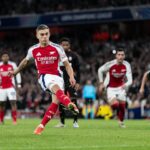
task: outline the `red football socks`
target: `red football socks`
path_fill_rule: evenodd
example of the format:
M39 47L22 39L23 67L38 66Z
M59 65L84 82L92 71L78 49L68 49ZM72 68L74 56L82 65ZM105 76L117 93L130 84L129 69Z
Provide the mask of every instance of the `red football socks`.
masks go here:
M56 93L56 95L57 97L60 102L61 103L65 106L67 107L68 105L71 101L68 96L66 96L62 90L58 90Z
M52 119L56 112L58 108L58 104L52 102L45 114L41 122L41 123L44 127L49 121L50 120Z
M4 111L0 111L0 122L3 122L4 120Z
M17 120L17 111L12 111L11 113L13 121L16 122Z
M123 122L125 113L125 103L119 103L119 108L118 117L119 121Z

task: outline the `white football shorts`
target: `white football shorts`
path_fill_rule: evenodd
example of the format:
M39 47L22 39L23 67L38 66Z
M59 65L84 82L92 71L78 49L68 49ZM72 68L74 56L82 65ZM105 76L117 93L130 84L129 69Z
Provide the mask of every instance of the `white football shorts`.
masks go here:
M108 87L107 90L107 96L108 102L110 102L114 99L121 100L122 101L126 101L126 90L121 88L121 87L114 88L110 87Z
M46 74L42 75L41 75L38 81L44 91L45 91L45 90L50 88L51 91L52 85L53 87L56 83L60 88L60 89L64 90L64 82L63 78L56 75Z
M8 100L11 100L9 101L13 100L17 100L17 98L16 91L14 87L10 88L2 89L0 89L0 101L3 102L1 101L6 101L8 97Z

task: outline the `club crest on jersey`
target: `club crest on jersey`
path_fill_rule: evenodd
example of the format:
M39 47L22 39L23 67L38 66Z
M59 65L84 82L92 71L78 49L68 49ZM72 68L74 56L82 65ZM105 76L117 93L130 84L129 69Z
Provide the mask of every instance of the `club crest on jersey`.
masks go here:
M121 69L121 72L125 72L127 70L125 69Z
M9 67L8 70L9 71L11 71L13 69Z
M53 55L55 52L55 51L53 51L49 53L51 54L49 55Z
M115 68L114 70L113 68L112 72L116 72Z
M37 56L41 56L41 53L39 52L35 55Z

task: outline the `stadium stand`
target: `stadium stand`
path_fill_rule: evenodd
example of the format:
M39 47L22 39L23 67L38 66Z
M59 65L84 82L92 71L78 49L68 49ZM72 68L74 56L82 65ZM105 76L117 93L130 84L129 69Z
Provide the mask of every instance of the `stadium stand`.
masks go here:
M77 1L71 0L48 0L39 0L38 2L35 0L19 0L21 1L13 0L8 1L2 0L1 0L0 11L0 15L7 15L26 14L39 14L49 12L63 11L74 10L80 10L98 8L102 8L127 6L134 6L150 4L150 1L148 0L107 0L81 0L75 0Z
M149 34L146 29L148 29L149 22L141 22L129 22L125 23L123 22L106 24L92 24L92 29L90 24L85 26L83 25L78 25L58 27L52 27L52 35L51 39L56 42L63 36L67 36L71 38L72 42L72 47L79 55L81 66L81 88L89 78L91 79L96 87L98 83L97 74L97 70L100 65L109 60L113 58L112 50L118 47L124 47L127 51L127 60L131 63L134 81L128 93L128 103L131 108L139 108L141 104L141 100L139 98L138 92L141 80L143 74L146 70L150 69L150 64L149 60L150 56L149 49L150 51L150 39ZM86 0L75 0L77 1L69 0L52 0L50 1L46 0L42 0L38 1L38 3L34 0L7 1L1 0L0 11L0 15L7 15L11 16L19 14L41 14L51 12L61 11L78 10L98 8L105 8L125 6L134 6L150 4L150 0L121 0L123 1L115 0L92 0L94 1ZM23 86L18 95L19 97L18 103L19 109L26 109L35 112L39 109L43 111L45 110L46 104L50 102L50 97L47 93L45 94L42 92L37 82L37 75L35 71L35 66L32 64L30 68L24 70L22 74L23 82ZM35 35L33 28L25 29L1 30L0 33L0 51L8 50L12 60L18 63L26 54L28 47L36 43ZM149 97L148 95L150 90L147 86L144 96L147 100L144 107L149 108ZM78 101L82 103L82 99ZM83 107L81 104L79 106ZM142 29L139 31L138 29Z

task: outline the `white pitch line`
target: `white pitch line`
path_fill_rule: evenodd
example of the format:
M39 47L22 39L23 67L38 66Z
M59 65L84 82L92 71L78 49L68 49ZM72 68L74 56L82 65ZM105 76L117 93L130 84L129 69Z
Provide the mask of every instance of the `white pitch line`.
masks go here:
M148 146L141 145L143 146L139 145L129 145L131 146L127 145L113 145L115 146L111 145L96 145L94 146L69 146L55 147L49 147L51 146L47 147L42 147L44 148L40 147L38 148L41 150L50 150L48 149L57 150L72 149L76 150L77 149L84 149L82 148L87 149L92 149L107 148L118 148L133 147L131 148L138 147L148 147L146 148L150 147L150 145ZM28 149L32 150L36 150L34 149L38 150L36 146L35 148L33 147L19 148L12 148L11 146L11 150L30 150ZM9 148L5 148L1 149L0 147L0 150L9 150Z

